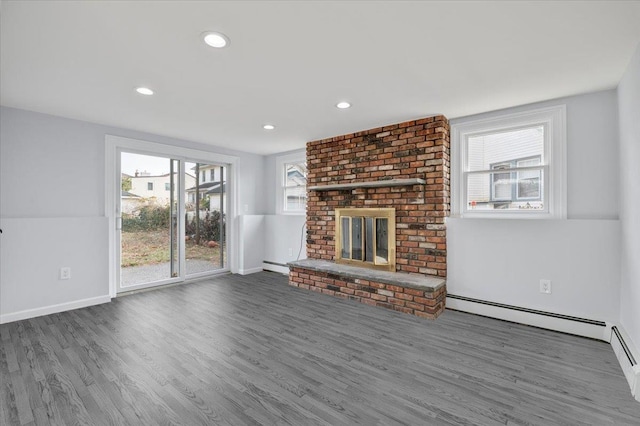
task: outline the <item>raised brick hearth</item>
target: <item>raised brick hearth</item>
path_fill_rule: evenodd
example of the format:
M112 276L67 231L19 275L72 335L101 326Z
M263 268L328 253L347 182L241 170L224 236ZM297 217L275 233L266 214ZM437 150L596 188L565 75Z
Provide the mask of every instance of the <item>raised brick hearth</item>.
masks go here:
M450 210L449 181L449 122L444 116L436 116L307 143L308 191L307 220L307 259L335 261L335 208L395 208L396 234L396 273L399 283L393 284L343 276L333 273L316 271L291 265L290 284L317 291L432 318L437 317L444 308L445 285L426 290L399 285L407 274L436 277L442 279L446 278L446 234L445 219ZM390 186L371 186L371 182L390 181ZM411 179L419 183L394 185L393 181L406 182ZM334 188L332 185L356 185L349 188Z
M446 294L445 279L422 275L385 272L337 264L327 261L308 259L290 263L290 285L346 299L358 301L362 303L382 307L431 319L435 318L444 311Z

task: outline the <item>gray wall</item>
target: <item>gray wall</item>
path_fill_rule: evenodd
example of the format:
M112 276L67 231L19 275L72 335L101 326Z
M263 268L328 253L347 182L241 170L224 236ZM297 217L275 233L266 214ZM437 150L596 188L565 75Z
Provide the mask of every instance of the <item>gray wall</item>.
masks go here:
M640 47L639 45L618 88L618 99L620 134L620 190L623 195L620 201L621 237L621 298L620 321L622 325L634 342L636 348L640 349Z
M618 215L619 194L617 170L619 166L617 100L615 89L566 98L468 117L451 120L452 125L470 120L565 103L567 110L567 201L568 220L448 219L448 268L447 291L452 294L610 322L617 322L620 302L619 277L620 237ZM552 295L539 293L539 279L550 279L552 283ZM456 171L452 171L452 179L457 179Z
M4 233L0 240L1 267L0 284L0 314L4 316L18 312L36 310L52 305L61 305L108 295L109 291L106 275L85 275L79 271L106 271L108 242L106 234L104 214L105 196L105 134L114 135L235 156L239 157L238 207L241 214L261 214L265 209L265 196L262 187L264 157L186 141L16 109L1 107L0 115L0 216ZM72 266L72 280L62 281L57 280L58 266ZM56 229L49 230L48 225L52 218L56 218ZM39 260L52 258L52 253L56 253L56 264ZM35 294L52 294L51 298L34 297ZM82 226L76 226L76 218L83 218ZM89 244L86 240L87 232L94 236ZM14 256L21 250L30 256Z

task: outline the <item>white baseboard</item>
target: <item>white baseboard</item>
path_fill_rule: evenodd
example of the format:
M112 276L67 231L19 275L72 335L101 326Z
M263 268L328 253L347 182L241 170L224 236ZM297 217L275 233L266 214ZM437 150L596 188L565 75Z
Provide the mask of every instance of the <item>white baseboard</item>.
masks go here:
M20 311L12 313L0 315L0 324L12 322L42 316L76 309L100 304L110 302L112 297L109 295L95 297L79 300L38 308Z
M485 316L538 327L601 340L609 341L607 328L604 322L599 325L567 319L570 317L563 318L547 315L543 312L526 312L517 307L508 308L510 307L495 306L477 301L462 300L455 298L447 297L446 302L446 307L455 310L472 313Z
M247 275L259 272L260 272L264 269L261 267L257 267L255 268L243 269L239 269L238 272L241 275Z
M264 262L263 265L263 269L269 271L281 273L287 275L289 274L289 268L288 266L284 266L278 265L272 263L268 263Z
M640 402L640 365L637 363L640 362L640 353L629 336L621 326L615 324L615 329L611 331L610 340L611 345L631 389L631 392L635 399Z

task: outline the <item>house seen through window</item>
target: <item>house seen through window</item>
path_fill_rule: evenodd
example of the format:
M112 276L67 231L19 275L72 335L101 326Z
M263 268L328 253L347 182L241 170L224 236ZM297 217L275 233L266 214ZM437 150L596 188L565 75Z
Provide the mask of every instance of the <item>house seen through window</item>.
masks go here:
M513 130L495 132L469 136L466 142L467 147L466 182L466 207L470 210L544 210L544 137L545 129L542 124Z
M283 195L284 211L289 212L302 212L306 211L307 196L306 192L307 176L307 168L306 161L298 161L300 162L285 163L283 168L284 173L283 180Z

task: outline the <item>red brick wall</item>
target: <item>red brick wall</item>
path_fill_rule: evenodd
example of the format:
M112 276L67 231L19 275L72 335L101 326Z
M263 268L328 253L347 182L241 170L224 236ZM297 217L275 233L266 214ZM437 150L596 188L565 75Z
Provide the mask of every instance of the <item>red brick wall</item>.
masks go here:
M309 258L333 260L335 255L334 234L334 209L344 207L392 207L396 209L396 271L446 277L446 230L444 221L450 210L449 165L449 123L445 116L436 116L307 143L308 186L393 179L416 178L426 179L423 192L423 185L324 191L309 191L307 213L307 252Z
M410 288L360 279L345 277L329 273L321 272L300 268L292 267L290 271L289 280L290 285L301 288L346 299L353 300L366 304L385 308L426 318L433 319L437 318L445 310L446 286L433 291Z

